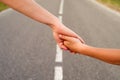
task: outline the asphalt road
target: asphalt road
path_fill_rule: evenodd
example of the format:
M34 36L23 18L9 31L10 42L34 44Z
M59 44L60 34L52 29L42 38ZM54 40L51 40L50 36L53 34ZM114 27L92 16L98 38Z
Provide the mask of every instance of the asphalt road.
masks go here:
M0 13L0 80L54 80L54 67L57 65L61 65L63 68L63 80L120 80L120 67L118 66L109 64L89 57L81 55L74 55L64 51L63 54L63 62L58 64L59 63L55 63L56 51L56 44L53 38L51 29L45 25L42 24L32 20L29 18L11 9L4 12ZM76 1L65 0L64 2L63 13L62 15L63 19L63 23L82 37L86 42L88 44L92 46L99 47L120 48L120 38L119 34L120 30L120 17L110 12L91 2L91 0L74 0ZM52 13L57 16L59 15L58 12L59 10L60 0L35 0L41 5Z

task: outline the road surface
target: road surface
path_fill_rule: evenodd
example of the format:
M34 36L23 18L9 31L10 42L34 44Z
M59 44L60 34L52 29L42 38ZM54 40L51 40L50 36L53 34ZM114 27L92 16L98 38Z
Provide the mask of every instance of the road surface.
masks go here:
M0 80L120 80L120 67L118 66L109 64L89 57L81 55L75 55L68 53L70 52L63 51L63 53L62 57L64 59L60 62L56 62L55 60L58 47L56 47L56 44L52 35L52 32L50 28L27 17L11 9L7 10L7 11L0 13ZM120 38L119 34L120 30L120 17L106 10L92 2L92 0L65 0L64 3L60 0L36 0L37 2L45 8L56 16L60 18L65 25L74 31L82 37L86 42L88 44L92 46L99 47L120 48ZM58 12L61 8L63 12ZM56 67L61 67L57 69L56 68ZM59 54L60 50L58 50Z

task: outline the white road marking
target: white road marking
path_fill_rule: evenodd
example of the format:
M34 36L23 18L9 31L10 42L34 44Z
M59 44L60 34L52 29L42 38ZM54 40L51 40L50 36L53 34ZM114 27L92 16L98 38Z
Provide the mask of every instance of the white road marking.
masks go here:
M54 80L63 80L63 72L62 67L58 66L56 68L55 66L55 71Z
M61 0L59 12L59 14L63 14L63 12L64 0Z
M57 44L56 46L56 57L55 62L62 62L63 61L62 56L62 50ZM57 17L59 18L60 22L62 22L62 16Z
M60 22L62 22L62 16L57 17L59 18Z
M56 66L54 72L55 70L54 75L54 80L63 80L63 70L62 66ZM61 64L63 60L62 57L63 59L62 54L62 50L57 44L56 47L56 57L55 62L60 62ZM59 16L58 17L61 23L62 23L62 16L61 15L63 14L63 10L64 0L61 0L59 11Z
M63 58L62 60L62 51L57 44L57 50L55 62L62 62Z

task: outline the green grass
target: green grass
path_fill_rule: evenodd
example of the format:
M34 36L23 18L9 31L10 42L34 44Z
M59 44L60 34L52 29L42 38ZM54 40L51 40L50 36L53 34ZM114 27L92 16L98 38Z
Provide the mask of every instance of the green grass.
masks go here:
M0 12L3 10L8 9L6 8L10 8L8 6L0 2Z
M120 0L97 0L100 2L108 6L109 7L118 11L120 11Z

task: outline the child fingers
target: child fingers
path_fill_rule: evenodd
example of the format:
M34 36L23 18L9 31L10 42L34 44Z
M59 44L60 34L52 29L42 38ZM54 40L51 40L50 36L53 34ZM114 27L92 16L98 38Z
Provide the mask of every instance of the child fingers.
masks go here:
M67 36L61 35L59 35L60 38L66 41L68 41L72 38Z
M68 49L62 42L60 45L61 49L68 50Z

